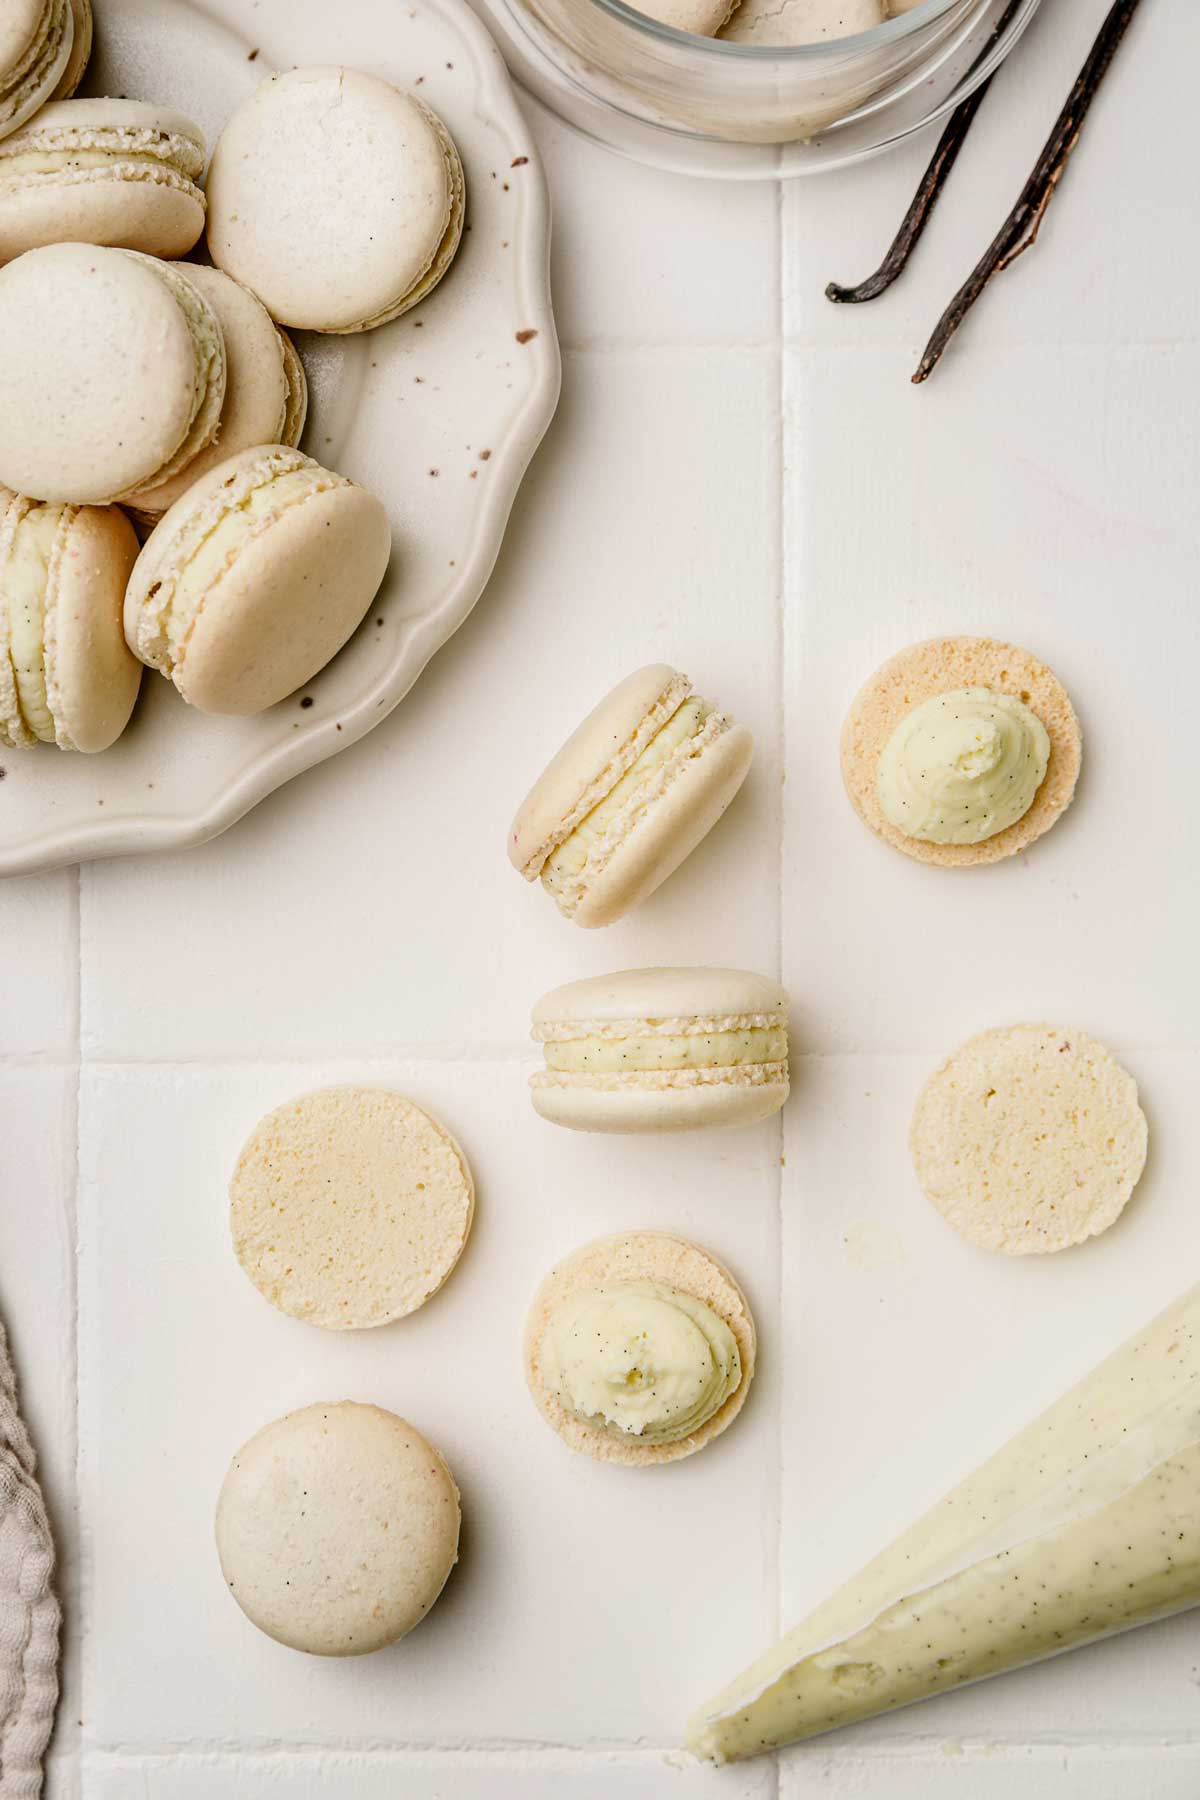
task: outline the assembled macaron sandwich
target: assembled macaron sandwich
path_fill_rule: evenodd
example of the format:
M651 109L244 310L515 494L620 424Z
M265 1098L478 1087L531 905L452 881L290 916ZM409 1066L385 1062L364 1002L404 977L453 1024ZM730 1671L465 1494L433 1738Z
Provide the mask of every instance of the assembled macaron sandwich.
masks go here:
M75 44L75 17L70 0L5 0L0 9L0 141L18 128L70 80Z
M544 1046L545 1066L530 1078L533 1106L545 1119L580 1131L654 1132L756 1123L780 1109L789 1095L787 1004L783 988L765 976L737 970L708 968L651 968L581 980L546 994L533 1011L533 1037Z
M38 503L0 488L0 745L23 749L41 742L90 753L107 749L123 732L138 694L141 669L125 645L121 624L124 588L139 549L132 525L118 509Z
M745 781L753 756L753 736L693 692L689 678L667 665L655 663L625 678L598 704L553 758L522 804L509 831L508 858L528 881L540 880L565 916L585 928L609 925L633 910L667 879L713 827Z

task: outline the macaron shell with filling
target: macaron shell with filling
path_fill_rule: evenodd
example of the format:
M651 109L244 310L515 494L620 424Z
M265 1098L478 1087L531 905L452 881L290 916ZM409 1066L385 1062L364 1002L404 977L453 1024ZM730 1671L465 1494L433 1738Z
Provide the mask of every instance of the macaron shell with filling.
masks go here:
M73 22L73 41L69 58L51 98L58 101L75 95L86 73L94 42L94 18L91 0L70 0Z
M48 602L48 685L60 745L92 754L110 747L125 730L137 698L142 670L126 645L122 627L122 605L125 588L140 547L131 523L119 509L84 507L75 514L54 572L58 578Z
M72 242L122 247L164 258L182 257L197 242L204 228L205 204L202 189L195 183L204 162L204 137L192 121L170 109L130 100L88 99L56 102L40 110L23 129L0 141L0 263L43 245ZM55 170L19 174L18 158L56 156L77 159ZM190 146L177 161L149 153L147 146L171 136ZM100 156L103 163L86 163L79 159Z
M235 111L216 145L208 178L208 242L213 261L257 292L279 324L332 332L356 331L383 321L428 290L431 275L440 274L457 245L456 213L462 213L461 165L445 128L419 100L372 76L338 68L299 69L268 79Z
M69 65L74 45L74 17L69 0L4 0L0 10L0 140L17 129L50 99Z
M252 292L221 271L204 265L183 263L180 271L200 292L215 312L224 338L227 363L225 398L218 437L189 462L182 472L165 483L139 491L134 509L139 517L161 515L187 493L201 477L236 454L255 447L293 440L280 434L294 405L289 377L295 376L286 359L282 339L265 308Z
M547 857L593 807L601 802L675 708L691 693L691 683L668 664L655 664L639 669L618 683L591 711L553 757L520 806L509 831L508 856L513 865L529 880L536 880Z
M731 1424L743 1407L756 1370L757 1332L747 1300L732 1274L710 1252L679 1236L655 1231L622 1234L592 1242L557 1264L538 1288L527 1317L523 1343L524 1368L530 1392L546 1420L572 1449L625 1466L648 1466L677 1461L701 1449ZM667 1444L641 1444L634 1438L621 1437L569 1412L542 1383L539 1348L542 1336L555 1309L571 1294L615 1281L650 1280L703 1301L725 1322L736 1339L741 1367L741 1381L709 1420L686 1438Z
M152 479L177 454L192 429L196 400L198 351L187 316L149 261L118 249L62 244L35 250L0 269L0 338L5 352L0 361L0 482L35 498L80 503L105 503Z
M750 769L754 749L753 736L745 726L732 725L697 753L681 757L678 771L637 820L595 876L586 883L572 917L574 923L587 929L607 926L633 910L669 878L711 830L736 796Z
M920 641L895 654L870 677L853 701L844 722L841 740L842 775L848 796L863 822L881 838L914 860L945 867L969 867L998 861L1023 851L1050 829L1073 802L1082 759L1082 731L1067 691L1051 669L1025 648L996 639L957 636ZM1030 707L1048 731L1051 747L1047 771L1026 813L1007 828L976 844L941 844L910 837L884 817L876 791L879 760L898 724L921 703L938 695L980 686L1013 696Z

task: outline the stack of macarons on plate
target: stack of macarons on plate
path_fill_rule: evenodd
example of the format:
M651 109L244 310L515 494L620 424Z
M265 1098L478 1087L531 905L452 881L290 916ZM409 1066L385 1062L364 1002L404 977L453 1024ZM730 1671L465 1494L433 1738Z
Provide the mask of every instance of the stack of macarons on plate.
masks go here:
M91 67L89 8L20 1L0 28L0 697L0 729L3 757L0 874L90 855L201 840L292 774L345 746L383 717L474 603L491 568L518 480L557 400L558 356L546 286L547 204L535 157L491 43L458 0L415 12L402 66L356 71L331 60L372 10L365 0L350 0L326 64L296 68L288 46L248 43L232 0L226 31L179 2L148 13L136 0L104 0ZM49 755L43 746L107 753L97 762Z

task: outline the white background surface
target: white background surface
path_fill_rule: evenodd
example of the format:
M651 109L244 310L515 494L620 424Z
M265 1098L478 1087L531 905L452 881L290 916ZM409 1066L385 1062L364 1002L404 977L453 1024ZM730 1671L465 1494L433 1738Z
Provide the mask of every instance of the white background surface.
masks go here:
M928 327L1009 206L1101 18L1103 0L1050 0L995 86L909 277L870 309L833 310L821 288L874 265L929 148L790 189L692 184L621 163L533 113L556 201L555 290L566 360L563 406L522 493L492 587L398 713L364 743L296 782L207 849L0 885L0 1285L64 1556L68 1678L49 1793L98 1800L393 1800L670 1800L1028 1800L1193 1800L1200 1788L1200 1616L1156 1628L738 1771L679 1773L663 1761L694 1704L1197 1274L1200 1050L1195 993L1196 337L1193 146L1186 128L1198 24L1186 4L1143 7L1034 251L996 284L927 388L906 381ZM300 1659L254 1633L223 1590L211 1542L211 1506L230 1453L257 1426L295 1404L346 1395L394 1406L434 1437L460 1478L466 1518L463 1563L429 1623L394 1651L346 1664ZM337 1339L276 1316L238 1272L227 1243L224 1185L241 1140L264 1108L328 1078L390 1081L443 1115L474 1161L480 1202L473 1244L442 1295L394 1329ZM946 629L1009 636L1044 655L1069 685L1085 726L1085 772L1074 811L1028 858L960 875L916 867L866 834L839 789L837 728L858 683L894 648ZM974 1030L1024 1016L1080 1023L1114 1047L1141 1081L1153 1137L1149 1169L1124 1219L1103 1241L1046 1261L992 1259L957 1240L919 1196L904 1147L913 1096L938 1055ZM711 1244L744 1281L760 1322L762 1370L743 1419L692 1462L638 1474L571 1457L524 1395L517 1344L527 1298L553 1259L593 1235L646 1224ZM682 873L633 919L594 936L573 929L505 863L503 831L529 779L610 680L662 657L753 726L761 748L747 791ZM538 1121L525 1096L528 1007L551 984L605 968L690 959L779 970L793 995L794 1095L779 1127L669 1141L579 1138Z

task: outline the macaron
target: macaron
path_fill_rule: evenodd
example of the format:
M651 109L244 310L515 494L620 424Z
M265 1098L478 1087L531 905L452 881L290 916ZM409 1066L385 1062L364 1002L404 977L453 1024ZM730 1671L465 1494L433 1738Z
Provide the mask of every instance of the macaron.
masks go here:
M315 1091L274 1110L256 1126L239 1157L230 1188L230 1222L235 1254L248 1278L273 1305L292 1316L335 1331L386 1325L415 1311L441 1287L457 1263L469 1235L474 1213L474 1182L464 1154L450 1133L424 1110L391 1089L346 1087Z
M348 478L324 468L289 446L269 445L246 450L211 469L169 509L147 539L131 577L125 601L125 638L138 659L170 678L184 699L203 712L236 715L255 714L285 698L322 669L353 634L378 590L387 568L392 533L383 503Z
M289 337L275 326L259 300L247 289L222 272L207 265L182 264L182 273L208 302L219 322L226 350L226 387L218 437L189 462L184 471L162 484L142 489L132 510L141 521L152 524L212 468L240 451L272 443L294 448L303 433L307 410L307 384L303 365Z
M73 97L81 84L88 67L94 43L94 21L91 0L70 0L73 23L73 39L71 52L58 83L51 96L52 100L63 100Z
M570 1448L601 1460L632 1467L661 1465L692 1455L724 1432L743 1409L755 1373L757 1344L755 1323L747 1301L734 1277L710 1252L679 1236L647 1230L594 1241L558 1264L543 1281L532 1302L524 1333L523 1356L527 1384L540 1413ZM673 1413L681 1421L671 1434Z
M742 0L718 35L725 41L770 46L783 46L826 42L868 31L884 22L887 15L882 0Z
M857 694L844 723L841 742L842 773L848 796L863 822L889 844L915 860L945 867L968 867L997 862L1025 850L1053 826L1073 801L1082 758L1082 732L1068 693L1054 672L1029 650L1001 640L960 636L927 640L908 647L884 663ZM956 834L942 829L936 838L923 834L944 811L930 800L945 801L944 814L972 818L973 791L991 786L993 804L1023 779L1026 758L1036 754L1039 760L1024 809L1006 824L1004 812L983 820L986 834L971 841L937 841ZM942 702L963 700L959 727L948 729L938 718ZM881 786L881 776L898 767L906 781L890 781L890 790Z
M51 98L68 69L74 43L75 24L70 0L5 0L0 9L0 140L17 129Z
M107 749L124 731L136 699L142 669L126 648L122 630L122 596L139 547L129 520L117 509L44 504L0 490L0 744L20 749L42 742L89 753Z
M584 928L609 925L636 908L672 874L720 818L745 780L754 754L752 734L693 692L689 678L668 665L655 663L628 676L604 697L556 754L520 806L508 835L508 858L528 882L539 878L565 916Z
M533 1038L544 1046L545 1067L530 1078L534 1110L553 1123L584 1131L637 1132L755 1124L779 1110L789 1091L786 994L778 984L763 975L721 968L650 968L584 979L549 992L533 1009Z
M382 1407L346 1401L308 1405L265 1426L236 1452L221 1488L216 1511L216 1543L226 1584L243 1613L265 1634L283 1645L318 1656L355 1656L378 1650L405 1636L424 1619L439 1596L457 1560L461 1518L459 1491L444 1459L413 1425Z
M180 473L217 434L225 392L225 350L216 314L179 267L123 249L65 243L32 250L0 270L0 483L39 499L83 504L127 499Z
M207 183L209 248L213 262L257 293L277 323L336 334L363 331L387 322L424 299L443 277L458 249L466 197L461 161L444 123L419 99L370 74L329 67L296 70L269 78L235 111L216 144Z
M129 99L69 99L51 103L0 144L0 264L42 245L71 242L124 247L166 258L179 257L192 248L203 231L206 202L198 181L205 163L205 142L199 127L174 110Z
M1045 1254L1076 1245L1108 1229L1122 1213L1144 1169L1149 1132L1134 1079L1102 1044L1080 1030L1039 1023L987 1030L956 1049L931 1076L916 1103L909 1143L922 1190L954 1229L976 1246L1009 1255Z

